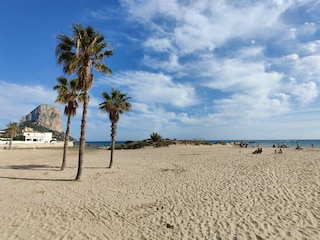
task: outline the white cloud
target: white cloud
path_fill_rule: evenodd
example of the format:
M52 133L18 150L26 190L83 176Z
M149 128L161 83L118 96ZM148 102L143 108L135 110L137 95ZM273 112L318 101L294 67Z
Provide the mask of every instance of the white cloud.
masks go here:
M199 103L198 101L195 90L192 86L188 85L189 84L176 83L168 76L164 74L160 73L154 73L139 71L131 71L127 72L124 72L110 76L108 79L98 81L98 84L102 84L106 81L118 86L128 89L128 96L132 97L132 100L144 103L153 104L163 104L170 107L174 107L181 108L193 106Z
M149 48L150 48L155 51L166 51L171 48L171 43L168 39L162 38L163 39L155 38L148 38L144 44L144 47Z
M288 58L286 59L293 60L298 60L299 58L300 57L296 54L292 54L285 56Z
M302 51L307 54L320 54L320 40L316 40L316 41L309 42L303 45L303 47Z
M280 57L272 61L273 68L281 69L285 74L289 78L295 80L295 84L313 82L320 83L320 55L315 54L313 55L307 55L301 56L299 53L299 57L296 53L291 55L288 55L284 57ZM292 84L290 81L286 84Z
M153 18L160 14L164 14L167 16L171 16L176 14L180 9L179 10L179 5L177 5L176 1L168 0L163 0L159 1L157 0L151 1L129 0L120 0L121 3L124 8L126 8L132 18L141 21L145 23L151 23Z
M226 59L222 60L214 59L206 59L203 61L209 61L204 65L212 65L212 70L207 72L207 76L210 80L205 85L211 88L218 89L228 92L236 92L240 93L242 92L251 95L260 95L263 93L268 94L273 91L277 88L282 77L282 75L278 73L274 72L267 72L265 68L265 62L251 62L247 60L237 59ZM213 76L210 79L209 76Z
M297 97L303 105L313 101L314 99L318 97L319 93L316 83L312 82L307 82L309 83L304 83L298 84L292 87L291 93Z
M253 37L263 39L269 38L280 31L283 24L281 21L281 15L285 10L291 6L292 2L275 2L272 4L264 1L245 3L234 4L227 1L196 1L185 3L174 1L157 1L157 0L145 2L126 0L125 2L131 16L156 30L157 40L153 37L148 39L144 45L149 46L159 42L159 48L165 44L165 51L170 46L176 49L179 49L180 53L194 53L194 51L205 50L211 51L220 46L230 39L239 38L246 38L250 40ZM168 29L168 21L157 21L160 15L162 19L169 18L172 23Z
M165 59L160 59L156 56L145 55L142 61L143 62L145 66L147 66L152 69L157 70L164 71L176 74L177 76L181 76L185 75L183 66L179 63L179 57L176 55L172 53Z

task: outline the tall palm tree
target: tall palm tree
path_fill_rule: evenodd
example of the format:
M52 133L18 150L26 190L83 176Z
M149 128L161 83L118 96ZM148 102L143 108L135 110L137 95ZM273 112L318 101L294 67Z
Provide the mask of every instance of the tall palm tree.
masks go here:
M79 149L78 171L77 173L76 180L80 180L82 176L82 172L83 158L85 147L86 120L89 98L89 91L93 84L93 77L92 70L94 69L100 72L111 74L111 70L103 63L104 57L109 57L113 55L112 50L108 49L108 43L105 42L105 37L95 30L90 26L85 28L79 24L74 24L72 27L72 33L71 38L63 34L57 36L58 42L56 49L57 63L63 66L63 71L68 74L77 74L78 80L78 89L82 89L84 98L83 103L83 110L81 123L81 127Z
M111 94L111 95L105 92L102 93L102 97L104 100L104 102L100 103L100 110L104 112L108 112L109 114L109 119L111 122L111 155L110 159L109 168L111 168L113 164L113 155L115 143L115 138L116 134L117 124L119 120L120 114L121 114L125 111L130 111L131 107L131 104L126 101L131 98L126 96L128 94L124 94L119 91L120 90L112 89Z
M9 150L11 150L12 142L13 138L19 129L18 124L17 122L11 122L6 126L8 127L7 131L9 132L10 136Z
M65 104L64 113L67 117L67 123L65 137L64 141L63 162L62 160L61 170L64 170L66 166L66 158L68 146L69 138L70 127L71 117L75 116L78 106L78 101L81 101L81 94L77 89L78 79L75 78L68 81L65 77L61 76L57 78L57 80L58 84L53 87L53 90L58 90L58 95L55 101L55 102Z

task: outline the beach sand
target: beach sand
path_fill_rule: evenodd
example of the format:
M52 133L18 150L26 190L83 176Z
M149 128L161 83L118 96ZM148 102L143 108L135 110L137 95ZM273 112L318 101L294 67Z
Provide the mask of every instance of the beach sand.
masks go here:
M233 240L246 239L320 239L320 149L297 150L293 149L284 149L283 154L274 154L274 148L264 149L262 154L251 154L255 149L234 147L218 145L206 146L179 145L162 148L148 148L136 150L120 150L115 152L113 169L107 169L111 151L103 150L86 150L84 158L83 177L82 181L73 181L77 172L78 151L71 148L68 153L67 168L60 172L62 149L28 149L0 150L0 239L64 239L107 239L111 240L124 239L128 240L159 239L229 239Z

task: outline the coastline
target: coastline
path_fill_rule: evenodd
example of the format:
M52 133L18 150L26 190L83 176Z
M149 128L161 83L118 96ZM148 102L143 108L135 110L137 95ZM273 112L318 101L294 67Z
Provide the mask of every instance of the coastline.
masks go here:
M320 139L285 139L283 140L279 139L271 140L273 139L269 140L254 140L248 141L248 147L254 148L259 146L265 148L272 147L274 144L277 148L278 146L279 145L284 145L284 144L289 148L295 148L296 146L297 141L301 147L304 148L312 148L312 143L315 149L316 148L320 148ZM111 145L111 141L86 141L87 146L91 148L95 148L108 147ZM218 143L222 143L234 145L234 143L238 144L239 146L240 142L246 142L246 140L241 141L239 140L202 140L209 142L213 144ZM125 143L127 141L116 141L116 145ZM74 143L75 146L79 144L76 140Z
M320 234L320 190L320 164L319 160L320 152L319 148L298 150L292 148L284 149L282 154L275 154L273 148L263 148L262 154L252 154L254 148L243 148L225 145L199 146L176 145L162 148L148 148L133 150L116 150L114 157L114 168L106 169L111 153L104 149L95 149L85 152L83 170L83 180L79 182L73 181L77 171L78 155L77 149L71 147L68 152L67 167L63 172L59 170L63 149L18 149L0 152L0 189L1 193L0 210L0 235L5 239L146 239L308 239L316 239Z
M49 143L36 143L30 142L32 143L21 141L18 142L14 141L12 143L11 149L26 149L45 148L63 148L64 146L64 142L62 141L55 142ZM8 149L9 147L9 142L7 141L0 144L0 149ZM73 147L74 145L75 144L71 141L69 142L68 143L68 147Z

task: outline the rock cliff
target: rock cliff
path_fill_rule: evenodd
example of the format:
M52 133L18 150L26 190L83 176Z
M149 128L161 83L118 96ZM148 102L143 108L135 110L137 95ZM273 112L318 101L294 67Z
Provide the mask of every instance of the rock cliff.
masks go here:
M20 124L24 123L25 122L33 122L39 125L47 128L61 133L63 132L62 127L62 119L59 108L54 107L47 104L41 104L36 108L28 114L21 119Z

